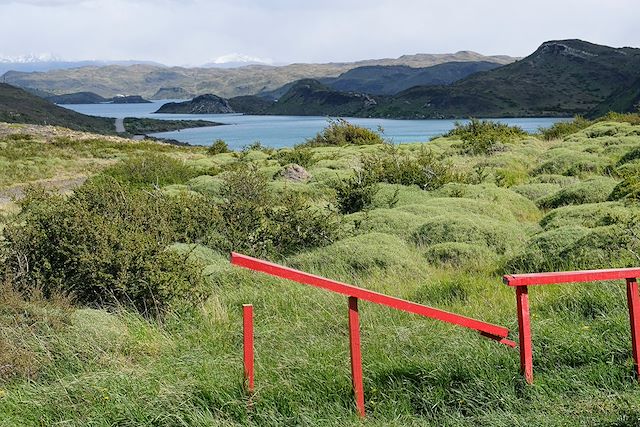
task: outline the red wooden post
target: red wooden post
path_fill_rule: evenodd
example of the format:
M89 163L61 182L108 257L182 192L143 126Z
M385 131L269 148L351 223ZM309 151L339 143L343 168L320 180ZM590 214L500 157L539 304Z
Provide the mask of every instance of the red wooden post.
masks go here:
M244 374L246 386L249 393L253 393L254 389L254 350L253 315L253 306L250 304L243 304L243 346L244 353L243 357L244 363Z
M638 358L640 354L640 301L638 293L638 286L636 278L626 278L627 288L627 298L629 313L631 331L632 345L632 352L634 360L634 370L637 378L640 380L640 367Z
M349 315L349 326L350 348L351 360L352 382L358 412L361 417L365 416L364 396L363 385L362 361L361 354L360 332L358 306L358 299L355 297L348 297Z
M533 383L532 343L530 325L530 316L527 286L518 286L516 289L517 309L518 313L519 339L520 358L521 368L521 372L529 384Z

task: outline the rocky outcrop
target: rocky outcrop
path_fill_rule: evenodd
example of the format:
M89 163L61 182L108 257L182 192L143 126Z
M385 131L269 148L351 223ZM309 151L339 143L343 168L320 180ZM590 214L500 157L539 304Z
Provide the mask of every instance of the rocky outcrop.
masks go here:
M206 94L194 98L190 101L182 102L173 102L162 105L155 113L183 114L214 114L233 113L235 112L227 100L218 96L211 94Z
M305 169L301 166L296 164L290 164L283 168L279 173L280 177L288 181L297 182L305 182L311 179L311 174Z

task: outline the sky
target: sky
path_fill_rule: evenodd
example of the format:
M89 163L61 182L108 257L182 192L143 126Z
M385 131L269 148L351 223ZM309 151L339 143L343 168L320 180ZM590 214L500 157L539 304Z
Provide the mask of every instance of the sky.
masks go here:
M575 38L616 47L627 46L640 47L640 0L541 0L526 2L515 0L447 0L443 1L411 0L232 0L0 0L0 58L31 54L48 55L67 60L149 60L171 65L200 65L205 63L252 59L277 64L300 62L339 62L388 57L419 53L445 53L467 50L488 54L526 56L547 40Z

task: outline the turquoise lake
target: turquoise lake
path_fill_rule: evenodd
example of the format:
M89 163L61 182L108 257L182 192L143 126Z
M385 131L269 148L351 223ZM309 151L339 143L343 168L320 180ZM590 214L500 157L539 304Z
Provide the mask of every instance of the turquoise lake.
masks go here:
M199 114L195 115L177 114L153 114L166 100L145 104L100 104L64 105L64 107L86 114L98 116L118 118L125 117L146 117L160 119L196 119L209 120L225 124L225 126L207 127L155 134L155 136L174 139L194 145L209 145L216 139L224 139L232 149L239 149L257 141L266 146L279 148L299 144L312 137L326 126L328 118L315 116L258 116L235 114ZM349 122L375 130L382 126L384 135L394 143L409 142L427 142L430 138L444 133L453 128L455 120L404 120L353 118L346 118ZM548 118L511 118L496 120L512 125L517 125L529 132L534 132L543 127L548 127L556 122L568 119Z

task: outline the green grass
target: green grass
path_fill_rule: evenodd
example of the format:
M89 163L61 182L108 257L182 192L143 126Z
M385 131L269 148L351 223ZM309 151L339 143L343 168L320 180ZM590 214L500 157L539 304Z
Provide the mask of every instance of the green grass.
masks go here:
M225 254L204 239L194 243L170 244L166 249L203 264L209 298L197 308L151 320L121 306L105 310L75 304L64 297L46 301L35 291L28 299L4 287L0 293L0 425L141 426L278 425L467 426L582 425L628 426L640 424L640 387L632 374L632 356L624 285L620 282L530 288L534 354L535 383L529 387L520 376L518 352L461 328L364 302L360 306L367 420L357 418L351 392L346 297L231 267ZM620 181L608 166L635 162L629 153L640 148L634 125L602 122L561 139L546 140L531 138L507 144L507 151L472 157L458 152L455 139L440 138L430 142L433 152L450 159L456 170L470 175L478 165L485 169L470 183L449 183L433 191L397 184L380 184L370 209L343 216L338 240L278 257L279 263L507 327L517 341L514 291L501 283L501 273L564 268L590 268L639 265L638 201L607 201L612 186ZM254 151L208 155L204 149L169 147L156 144L66 140L56 144L21 136L2 139L8 164L19 164L27 158L56 158L65 162L50 169L56 177L94 158L113 162L152 154L173 157L176 174L186 165L201 174L193 179L189 173L159 184L167 194L209 195L212 204L224 203L226 177L247 162L255 165L275 198L289 191L308 195L318 208L336 207L334 183L338 174L349 176L363 154L375 154L382 146L358 146L309 148L311 182L293 185L273 177L280 155ZM256 393L250 397L243 392L241 304L254 303L256 343ZM495 177L515 160L522 170L522 182L508 188L497 185ZM36 179L49 169L39 166L19 180L0 168L8 185ZM605 167L581 167L577 174L572 159L592 161ZM418 156L418 143L399 146L403 153ZM562 201L539 209L536 203L549 197ZM94 174L104 166L82 168L84 174ZM0 217L0 225L16 218L9 214Z

